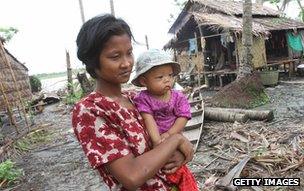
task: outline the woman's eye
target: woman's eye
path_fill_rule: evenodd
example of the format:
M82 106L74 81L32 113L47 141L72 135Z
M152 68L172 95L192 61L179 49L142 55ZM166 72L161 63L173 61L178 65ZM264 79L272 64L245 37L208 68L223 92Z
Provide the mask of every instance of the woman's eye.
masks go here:
M118 59L119 57L119 55L113 55L109 57L112 59Z
M174 74L172 73L168 75L170 76L168 77L174 77Z
M158 76L155 78L160 79L164 78L162 77L164 76Z

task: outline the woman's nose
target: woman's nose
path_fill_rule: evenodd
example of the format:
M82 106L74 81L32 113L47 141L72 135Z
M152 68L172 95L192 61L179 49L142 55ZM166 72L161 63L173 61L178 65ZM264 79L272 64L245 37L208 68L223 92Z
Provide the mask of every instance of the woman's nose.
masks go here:
M132 68L134 61L133 57L127 57L127 56L123 58L122 61L121 66L122 68L126 68L131 66Z

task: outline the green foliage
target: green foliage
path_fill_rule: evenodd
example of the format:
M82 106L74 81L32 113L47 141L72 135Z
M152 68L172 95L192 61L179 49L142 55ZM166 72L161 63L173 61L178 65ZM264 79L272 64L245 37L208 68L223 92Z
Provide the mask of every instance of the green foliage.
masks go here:
M15 167L15 163L10 160L6 160L6 161L1 163L0 166L0 181L2 185L7 184L5 185L10 185L16 181L17 181L20 176L22 175L23 171L20 169L16 169Z
M302 19L300 20L304 22L304 10L301 10L299 14L299 18Z
M41 82L39 78L35 76L31 76L29 77L30 79L30 83L32 92L37 92L41 91L41 86L42 86Z
M14 35L18 32L18 29L12 27L6 28L4 28L0 27L0 36L4 38L4 40L8 42L9 41L11 40Z
M68 85L73 87L74 91L74 93L72 94L68 94L65 98L64 100L66 104L72 105L74 104L82 98L84 94L82 89L80 87L80 89L76 87L80 84L75 83L73 84L68 84Z

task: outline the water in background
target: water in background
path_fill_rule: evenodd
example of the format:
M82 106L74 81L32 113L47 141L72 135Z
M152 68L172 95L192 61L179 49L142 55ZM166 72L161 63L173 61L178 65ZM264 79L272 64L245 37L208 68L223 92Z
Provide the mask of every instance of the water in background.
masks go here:
M56 91L60 89L65 88L67 85L67 76L62 76L64 77L59 77L46 79L42 79L41 81L42 87L42 91L45 92L49 92Z

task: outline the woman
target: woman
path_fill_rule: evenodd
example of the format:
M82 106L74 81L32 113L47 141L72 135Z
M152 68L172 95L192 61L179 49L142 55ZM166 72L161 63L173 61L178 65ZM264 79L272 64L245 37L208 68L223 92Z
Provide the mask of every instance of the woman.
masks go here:
M173 135L168 138L156 147L152 149L150 139L144 128L143 120L134 106L132 100L135 94L122 92L121 85L129 80L134 61L133 57L131 40L133 37L130 29L127 23L110 15L103 15L92 18L83 25L78 35L77 40L78 51L77 54L78 58L85 64L87 72L96 80L96 90L90 94L76 104L74 108L72 122L75 134L81 145L91 165L98 170L105 183L107 184L110 190L170 190L176 186L166 179L165 173L172 173L180 166L191 160L193 156L193 149L191 144L186 138L179 134Z

